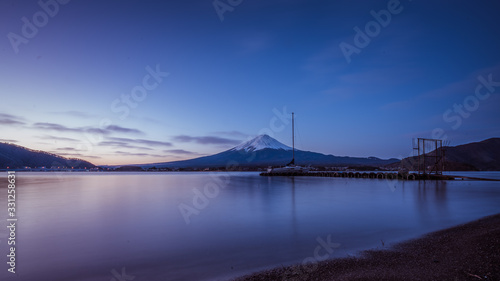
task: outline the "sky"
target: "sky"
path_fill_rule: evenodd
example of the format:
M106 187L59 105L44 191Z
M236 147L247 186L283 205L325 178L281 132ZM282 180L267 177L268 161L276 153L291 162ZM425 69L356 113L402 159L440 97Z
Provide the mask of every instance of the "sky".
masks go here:
M253 137L265 133L291 146L291 113L295 112L296 148L341 156L401 158L412 154L412 138L440 138L452 146L500 136L500 1L475 1L330 1L296 0L283 1L213 0L130 1L4 0L0 4L0 140L69 157L81 158L100 165L152 163L187 159L221 152Z

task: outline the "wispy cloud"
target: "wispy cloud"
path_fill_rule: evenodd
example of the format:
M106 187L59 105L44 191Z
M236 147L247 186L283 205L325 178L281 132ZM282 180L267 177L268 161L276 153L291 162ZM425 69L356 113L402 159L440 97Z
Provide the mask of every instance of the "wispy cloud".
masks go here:
M72 138L65 137L61 137L49 135L44 135L40 136L35 136L40 139L51 140L58 141L75 142L79 142L79 140Z
M93 156L85 155L81 155L81 157L90 158L96 159L100 159L103 157L97 156Z
M59 148L56 148L57 151L81 151L77 149L78 148L70 147L63 147Z
M60 115L72 116L73 117L84 118L86 119L96 117L96 115L85 112L73 110L69 110L71 111L61 111L51 112L51 114Z
M104 128L84 127L76 127L74 128L65 126L60 124L45 122L37 122L32 125L33 128L43 130L48 130L60 132L65 132L88 133L108 135L113 133L142 134L144 133L137 129L123 127L115 125L111 125Z
M126 138L110 137L109 140L113 141L129 143L141 144L144 145L162 147L171 147L172 145L172 143L168 142L152 140L144 139L136 139Z
M181 149L170 149L168 150L163 150L163 152L176 154L185 155L202 155L196 152L193 152Z
M99 156L88 155L84 155L79 153L67 153L55 152L51 152L60 156L68 157L89 158L97 159L101 159L101 157Z
M0 125L24 125L25 123L23 120L23 118L16 116L8 114L0 113Z
M52 123L38 122L33 124L33 128L38 129L47 130L51 130L61 132L78 132L79 130L77 129L69 128L65 126L58 124Z
M14 143L19 142L17 140L7 139L0 139L0 142Z
M240 141L238 140L224 138L211 136L204 136L198 137L183 135L178 135L180 136L175 136L174 135L173 140L177 142L194 142L199 144L203 144L230 145L236 145L240 143Z
M426 91L406 100L397 101L391 102L382 106L381 109L386 110L390 110L403 108L407 108L411 106L415 106L417 104L425 103L455 96L462 98L468 95L474 94L476 87L479 83L478 76L482 76L484 77L493 72L494 77L500 77L500 64L495 66L482 69L473 72L463 79L447 83L439 87Z
M238 131L220 131L212 133L215 135L223 135L231 137L244 139L249 137L249 135Z
M122 127L115 125L111 125L107 127L106 126L106 130L111 132L124 133L140 134L144 133L143 132L137 129L128 128Z
M119 148L140 149L138 150L153 150L153 149L145 147L140 146L132 145L126 142L118 141L104 141L97 144L100 146L105 146Z
M137 153L121 151L115 151L116 154L124 156L135 156L152 157L166 157L162 155L151 154L145 153Z

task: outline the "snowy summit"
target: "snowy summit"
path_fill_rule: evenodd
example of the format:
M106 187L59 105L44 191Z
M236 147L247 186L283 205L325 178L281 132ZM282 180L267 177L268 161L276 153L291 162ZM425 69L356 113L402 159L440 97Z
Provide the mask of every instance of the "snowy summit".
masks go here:
M260 151L258 150L269 149L273 149L292 150L292 148L283 144L275 139L265 134L264 135L260 135L251 140L250 140L239 145L230 150L231 151L239 151L243 150L247 152Z

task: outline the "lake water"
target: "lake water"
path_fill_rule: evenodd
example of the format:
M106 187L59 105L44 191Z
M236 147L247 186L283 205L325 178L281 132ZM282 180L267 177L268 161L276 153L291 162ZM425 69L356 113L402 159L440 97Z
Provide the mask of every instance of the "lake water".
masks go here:
M301 262L319 250L321 257L339 257L356 254L361 249L386 247L392 243L420 236L426 233L463 223L500 212L500 182L474 181L407 181L368 179L295 177L261 177L255 173L39 173L17 172L16 274L7 273L7 177L5 172L0 189L0 212L4 226L0 228L0 280L95 280L110 281L135 280L225 280L264 268ZM484 173L491 178L500 178L500 172ZM326 243L335 243L336 247L321 247Z

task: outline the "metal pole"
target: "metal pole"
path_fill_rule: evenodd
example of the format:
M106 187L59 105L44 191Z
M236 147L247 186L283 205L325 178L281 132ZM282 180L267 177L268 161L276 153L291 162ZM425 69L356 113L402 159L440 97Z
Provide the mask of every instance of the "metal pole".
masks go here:
M441 140L441 144L442 158L442 173L445 169L445 152L443 148L442 147L442 142Z
M421 170L421 160L420 145L420 141L421 139L419 138L417 139L418 143L418 172L420 175L422 171Z
M292 151L293 158L292 156L293 165L294 163L295 165L294 156L294 114L292 111L292 148L293 146Z
M442 145L442 140L439 140L440 152L440 159L441 163L440 168L440 173L442 176L444 169L444 151Z
M436 174L439 174L438 169L438 142L436 138L435 143L435 162L434 160L435 164L434 165L436 170Z
M425 176L426 172L426 164L425 157L426 159L425 155L426 157L425 152L425 139L423 139L423 173Z

